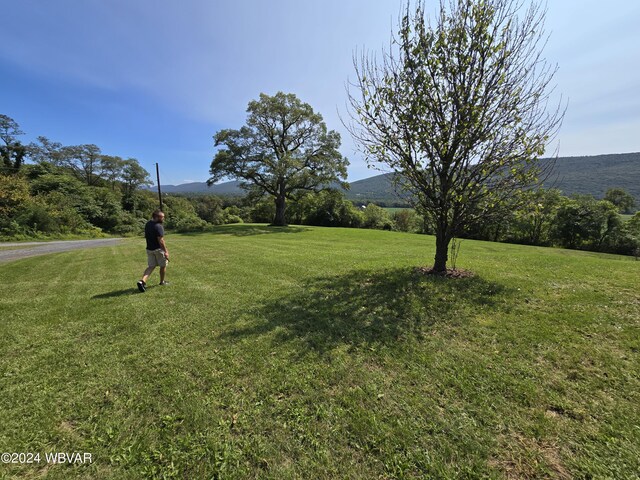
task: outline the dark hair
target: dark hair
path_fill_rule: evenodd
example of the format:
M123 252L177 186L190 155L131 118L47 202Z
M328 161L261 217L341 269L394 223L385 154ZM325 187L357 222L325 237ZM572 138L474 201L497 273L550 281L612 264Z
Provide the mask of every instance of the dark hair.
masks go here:
M152 213L152 218L157 218L160 214L164 215L164 212L162 210L158 209Z

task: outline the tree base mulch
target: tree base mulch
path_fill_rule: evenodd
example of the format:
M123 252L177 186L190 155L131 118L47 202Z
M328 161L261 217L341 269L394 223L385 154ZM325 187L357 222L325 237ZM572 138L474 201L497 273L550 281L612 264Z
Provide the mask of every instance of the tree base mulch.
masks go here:
M437 276L445 278L459 279L464 278L470 278L474 276L473 272L463 269L455 269L449 268L444 272L440 272L434 271L432 267L416 267L415 270L418 274L425 275Z

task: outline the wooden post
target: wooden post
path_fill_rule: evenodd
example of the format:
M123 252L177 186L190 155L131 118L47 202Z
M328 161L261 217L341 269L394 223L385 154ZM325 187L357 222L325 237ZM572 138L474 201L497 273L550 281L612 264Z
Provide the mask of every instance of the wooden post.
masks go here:
M159 205L160 210L164 209L163 208L163 204L162 199L160 182L159 167L158 163L156 163L157 184L158 191Z

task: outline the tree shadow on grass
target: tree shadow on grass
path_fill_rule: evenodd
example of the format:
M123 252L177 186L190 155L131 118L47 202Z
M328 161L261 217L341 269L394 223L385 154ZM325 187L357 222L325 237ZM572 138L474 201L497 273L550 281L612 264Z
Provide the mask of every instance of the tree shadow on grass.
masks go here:
M181 235L190 236L194 236L206 234L223 235L228 235L240 237L259 235L281 233L300 233L311 230L309 228L301 226L285 226L283 227L267 225L239 224L234 224L232 225L222 225L213 227L204 232L192 232L184 233Z
M500 309L500 300L505 296L509 296L511 290L503 285L476 277L460 279L450 279L423 275L410 268L379 271L358 271L343 276L312 279L296 289L273 301L259 307L255 310L260 323L250 327L233 330L221 335L221 339L232 339L265 334L275 331L277 341L301 341L307 348L320 352L327 352L341 345L358 346L391 345L409 337L419 338L429 333L439 325L451 325L466 321L468 317L481 309L491 312Z

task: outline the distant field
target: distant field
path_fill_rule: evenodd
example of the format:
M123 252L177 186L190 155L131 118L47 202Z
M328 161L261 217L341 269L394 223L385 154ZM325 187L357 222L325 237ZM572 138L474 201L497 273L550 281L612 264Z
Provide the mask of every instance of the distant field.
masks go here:
M385 207L385 211L386 210L390 213L394 213L398 211L407 210L415 210L412 208L401 208L389 207Z
M176 478L363 479L392 478L637 478L640 463L640 263L628 257L463 240L458 266L475 271L475 278L452 281L420 276L413 267L430 264L434 251L433 237L384 231L307 227L272 228L261 225L220 226L213 234L167 236L172 256L168 287L153 286L143 295L133 287L145 264L143 240L130 239L117 246L51 255L0 265L0 444L6 452L91 452L92 465L0 465L0 478L96 479Z

